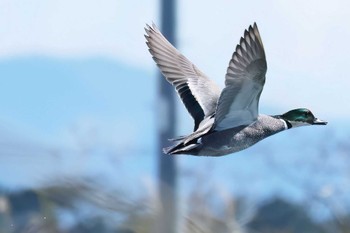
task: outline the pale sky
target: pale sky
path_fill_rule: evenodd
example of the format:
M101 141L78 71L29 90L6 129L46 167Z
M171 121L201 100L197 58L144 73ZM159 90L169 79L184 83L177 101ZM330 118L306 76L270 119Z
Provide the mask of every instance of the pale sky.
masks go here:
M348 89L350 82L347 76L346 67L350 66L348 39L350 35L350 18L348 14L350 4L347 0L324 1L280 1L276 0L264 1L240 1L220 0L213 2L205 2L197 0L188 1L182 0L178 2L177 18L178 48L194 63L222 86L224 82L224 76L229 59L244 30L253 22L257 22L267 54L268 66L267 80L261 100L262 111L265 105L283 111L298 107L308 107L317 115L324 119L345 118L350 117L350 111L345 107L350 99ZM12 57L36 55L65 58L82 58L92 56L111 58L126 64L145 69L149 71L156 69L146 47L143 35L145 23L159 23L158 2L153 0L141 1L113 1L71 0L53 1L34 0L29 2L20 0L0 0L0 59L7 59Z

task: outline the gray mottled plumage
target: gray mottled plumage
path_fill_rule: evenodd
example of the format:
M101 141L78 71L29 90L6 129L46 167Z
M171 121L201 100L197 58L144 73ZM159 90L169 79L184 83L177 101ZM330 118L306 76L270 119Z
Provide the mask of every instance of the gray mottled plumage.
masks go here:
M189 135L174 139L175 145L164 149L165 154L184 154L214 156L220 156L246 149L263 139L274 134L293 127L317 124L321 126L327 123L314 117L310 110L303 108L292 110L284 114L275 116L259 115L258 111L259 99L263 89L267 67L264 48L256 23L243 33L244 34L236 48L229 63L225 79L225 86L222 90L183 55L167 41L155 25L146 27L146 42L154 60L169 83L174 86L186 108L193 118L195 123L194 132Z

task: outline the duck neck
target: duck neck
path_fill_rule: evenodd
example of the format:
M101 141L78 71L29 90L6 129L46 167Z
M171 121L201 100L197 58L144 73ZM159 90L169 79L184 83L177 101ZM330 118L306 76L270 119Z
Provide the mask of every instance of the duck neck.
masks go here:
M278 119L283 122L284 126L285 126L285 130L290 129L294 126L287 120L281 117L283 116L279 115L275 115L277 116L272 116L277 119Z

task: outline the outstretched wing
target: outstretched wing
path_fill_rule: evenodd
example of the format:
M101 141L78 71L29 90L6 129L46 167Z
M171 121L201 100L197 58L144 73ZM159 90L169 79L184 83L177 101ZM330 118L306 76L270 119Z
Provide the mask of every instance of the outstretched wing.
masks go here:
M235 127L242 125L248 125L257 120L259 99L265 82L265 76L267 68L265 54L262 41L256 23L244 32L244 37L242 37L231 59L227 70L225 82L225 87L222 92L218 102L215 119L214 128L216 130L222 130Z
M168 82L172 84L176 88L177 92L188 111L195 121L195 130L197 129L200 123L206 116L210 116L215 112L217 103L221 90L213 81L208 78L194 65L174 47L170 43L161 33L153 23L152 27L147 25L145 29L147 35L145 35L149 49L149 50L158 66Z

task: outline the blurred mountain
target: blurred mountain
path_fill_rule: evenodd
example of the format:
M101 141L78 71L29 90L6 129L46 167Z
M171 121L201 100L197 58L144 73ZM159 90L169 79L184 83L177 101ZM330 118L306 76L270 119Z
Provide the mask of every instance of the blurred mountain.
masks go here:
M98 173L116 173L114 166L122 164L120 157L146 153L150 155L153 151L155 122L154 118L155 106L154 102L156 81L149 72L111 60L100 58L69 60L44 57L25 57L6 60L0 60L0 75L2 79L0 87L0 158L1 162L0 185L10 189L25 188L41 185L48 179L55 177L76 176L92 176ZM144 162L142 167L151 170L153 160L146 155L137 159ZM135 164L135 172L131 175L138 176L140 169ZM117 171L121 173L126 171L120 165Z
M52 133L82 117L119 118L123 117L135 120L139 118L139 114L151 111L155 92L155 80L149 72L111 60L99 58L72 60L56 59L44 57L30 57L7 60L0 60L0 73L2 80L0 87L1 122L9 121L44 132Z

